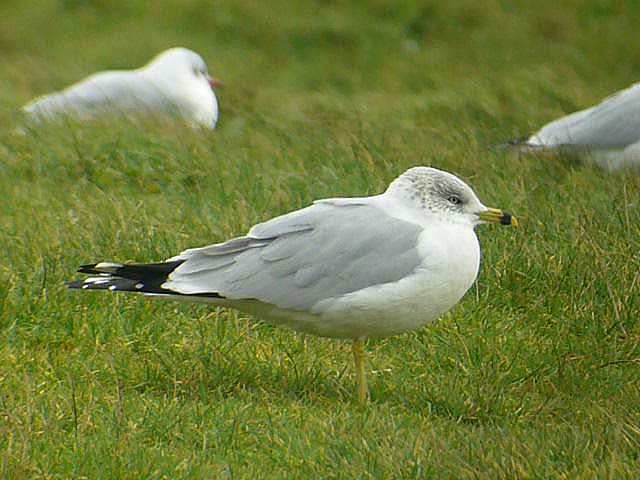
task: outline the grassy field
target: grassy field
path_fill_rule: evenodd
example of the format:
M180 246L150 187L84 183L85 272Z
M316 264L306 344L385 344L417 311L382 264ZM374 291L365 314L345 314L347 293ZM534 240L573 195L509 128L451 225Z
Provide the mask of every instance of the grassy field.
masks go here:
M515 156L493 145L527 133L555 117L589 105L640 78L637 23L640 7L635 2L571 1L342 2L236 1L152 2L104 0L29 0L0 3L0 472L1 478L257 478L640 479L640 176L629 172L610 174L562 157ZM431 165L457 173L471 184L485 204L510 210L521 219L522 229L479 228L484 258L478 282L456 308L430 328L368 344L371 406L356 407L349 343L297 335L226 310L111 295L78 295L65 290L78 264L99 260L159 261L183 249L241 234L256 222L330 196L354 196L378 193L396 176L413 165ZM163 123L137 125L114 122L47 127L20 133L19 106L34 96L62 87L93 71L141 65L159 51L178 44L197 50L227 86L220 92L221 120L214 134Z

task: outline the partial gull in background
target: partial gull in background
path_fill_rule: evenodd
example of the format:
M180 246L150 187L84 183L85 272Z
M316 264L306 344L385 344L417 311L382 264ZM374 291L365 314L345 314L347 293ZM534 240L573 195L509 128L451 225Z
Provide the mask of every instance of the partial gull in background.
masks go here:
M477 278L481 250L473 228L486 221L515 226L516 220L510 215L484 206L469 186L450 173L427 167L414 167L398 177L382 195L357 198L335 198L316 201L313 205L254 226L247 235L209 246L187 250L163 263L147 264L125 264L106 262L81 266L79 271L93 276L68 284L71 289L137 292L151 297L207 302L253 314L273 324L284 325L298 331L326 337L352 339L357 376L359 402L365 403L367 395L364 367L364 340L391 336L418 328L434 321L458 302Z
M214 88L220 85L219 81L210 76L204 60L196 53L185 48L172 48L161 53L143 67L135 70L107 71L94 74L61 91L37 98L23 107L23 111L30 117L37 120L50 120L66 116L80 120L99 118L105 115L118 115L153 116L159 114L177 115L193 126L199 126L214 129L218 119L218 105Z
M616 170L627 167L640 168L640 82L609 97L596 106L570 114L547 124L537 132L527 138L509 142L525 151L561 150L580 155L608 170Z

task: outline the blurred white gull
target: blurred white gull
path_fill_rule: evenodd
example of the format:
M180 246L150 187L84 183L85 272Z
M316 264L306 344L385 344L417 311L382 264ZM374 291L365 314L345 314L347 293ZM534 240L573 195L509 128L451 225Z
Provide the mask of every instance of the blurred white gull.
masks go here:
M640 83L636 83L628 88L609 96L596 106L573 113L551 122L525 140L511 142L527 151L538 150L560 150L576 153L608 170L616 170L626 167L640 168Z
M214 129L218 119L218 104L214 89L221 83L209 75L206 64L200 55L188 49L179 47L167 50L159 54L146 65L135 70L108 71L96 73L61 91L37 98L23 107L24 113L37 120L49 120L65 116L81 120L96 118L108 114L136 115L134 116L163 114L176 115L192 126L199 126Z

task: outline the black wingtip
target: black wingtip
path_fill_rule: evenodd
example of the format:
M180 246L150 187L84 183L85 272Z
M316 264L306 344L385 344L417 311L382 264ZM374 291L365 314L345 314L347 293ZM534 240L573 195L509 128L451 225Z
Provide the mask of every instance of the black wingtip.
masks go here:
M66 283L68 289L77 290L107 291L118 292L131 292L164 296L220 299L222 296L216 292L212 292L192 294L184 294L167 289L163 286L171 272L184 262L184 259L166 262L146 264L125 264L110 262L102 262L82 265L77 268L79 273L92 275L92 277L82 280L71 281Z
M79 266L77 272L84 274L88 274L93 277L80 281L72 281L67 284L69 289L124 291L143 293L164 294L170 294L174 293L162 287L172 271L181 264L183 260L149 264L124 264L112 262L101 262Z
M528 145L528 141L531 136L532 135L526 135L507 141L506 144L511 146Z
M529 135L523 136L518 138L509 140L506 142L497 145L494 147L501 149L521 148L524 147L531 147L532 145L528 143Z
M93 263L95 264L90 264L82 265L78 267L77 272L80 273L94 274L99 273L95 268L97 264L98 263Z
M65 285L70 289L82 289L82 287L84 283L85 282L81 280L77 280L75 281L71 281L65 282Z
M104 278L97 279L79 280L66 282L66 286L71 290L94 291L125 292L152 295L157 295L176 298L193 298L216 299L224 299L223 296L215 292L189 294L185 294L166 289L156 284L148 284L141 281L123 278L105 276Z

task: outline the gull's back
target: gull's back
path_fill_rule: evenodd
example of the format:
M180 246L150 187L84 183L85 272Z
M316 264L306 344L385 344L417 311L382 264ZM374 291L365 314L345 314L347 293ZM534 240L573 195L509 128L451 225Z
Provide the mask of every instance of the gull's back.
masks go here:
M104 113L109 110L125 112L131 111L145 103L145 99L148 95L138 82L136 72L120 71L108 71L95 74L59 92L37 98L24 107L24 111L39 118L49 118L63 114L67 114L84 119L93 117L98 113Z
M607 98L596 106L565 116L546 125L529 139L528 144L536 146L568 146L589 147L599 149L623 149L640 141L640 84L635 84L630 87Z

